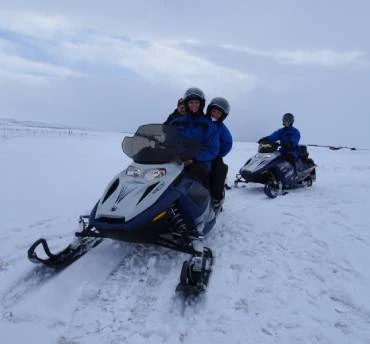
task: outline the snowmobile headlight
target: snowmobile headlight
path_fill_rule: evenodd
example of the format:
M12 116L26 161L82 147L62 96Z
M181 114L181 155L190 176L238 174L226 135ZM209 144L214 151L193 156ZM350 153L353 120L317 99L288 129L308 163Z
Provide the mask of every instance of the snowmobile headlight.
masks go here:
M141 169L138 168L134 166L130 165L126 170L126 175L128 176L135 177L139 177L141 174Z
M166 175L166 169L162 168L155 168L157 169L152 169L145 171L144 176L147 180L151 180L155 179L160 178Z

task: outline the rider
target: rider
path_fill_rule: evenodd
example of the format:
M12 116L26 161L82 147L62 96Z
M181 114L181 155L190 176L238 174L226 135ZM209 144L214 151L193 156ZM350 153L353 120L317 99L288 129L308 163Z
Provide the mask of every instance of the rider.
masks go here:
M260 143L265 140L274 141L280 140L281 152L285 159L291 163L296 169L296 163L299 158L299 149L300 133L297 128L293 127L294 119L294 115L290 113L285 113L282 118L283 127L275 131L270 135L262 138L257 142Z
M222 205L224 197L224 187L228 170L228 165L224 164L223 157L229 153L232 147L233 143L232 135L231 134L224 122L230 111L230 106L227 100L222 97L217 97L212 99L207 108L206 115L209 118L216 124L219 133L220 145L219 155L213 160L210 172L210 181L211 193L215 209L216 208L220 208Z
M191 138L197 140L202 144L202 148L198 154L191 159L184 162L186 171L198 177L204 187L210 189L209 173L211 166L212 160L218 156L220 147L218 130L213 122L205 116L203 111L205 104L205 97L203 91L195 87L187 89L183 97L185 103L186 115L177 118L170 122L170 125L175 126L178 130L180 135L187 138Z
M169 124L172 120L176 119L176 118L186 114L185 103L184 98L180 98L177 103L177 106L175 110L171 113L163 124Z

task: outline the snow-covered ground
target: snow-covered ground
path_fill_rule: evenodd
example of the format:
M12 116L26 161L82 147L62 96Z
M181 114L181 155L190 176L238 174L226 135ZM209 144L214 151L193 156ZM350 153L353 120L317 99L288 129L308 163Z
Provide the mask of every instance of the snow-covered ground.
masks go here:
M20 121L9 119L0 119L0 139L7 139L16 137L31 136L58 136L75 135L82 136L92 134L83 129L71 128L71 127L40 122L32 121Z
M107 240L57 276L27 261L26 253L30 244L41 236L49 239L52 250L58 250L72 240L79 215L88 213L112 177L130 163L121 150L122 133L101 133L55 128L49 130L25 126L10 136L12 124L4 124L0 128L0 311L0 344L32 343L41 344L196 343L294 343L370 344L370 151L311 149L310 154L317 164L317 181L312 188L289 191L288 195L273 200L267 199L261 186L242 187L228 191L223 213L218 217L216 225L204 244L212 248L216 258L215 267L206 296L195 303L184 303L174 294L182 263L187 255L161 248ZM230 184L239 169L257 148L255 143L237 143L228 157Z

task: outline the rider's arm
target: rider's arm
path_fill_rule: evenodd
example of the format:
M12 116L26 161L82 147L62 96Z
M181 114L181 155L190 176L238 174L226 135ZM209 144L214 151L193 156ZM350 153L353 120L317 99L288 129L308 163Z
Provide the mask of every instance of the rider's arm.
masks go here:
M207 131L207 132L204 143L203 142L203 147L196 157L197 162L198 161L204 161L204 162L213 160L214 159L218 156L220 147L219 141L219 134L217 129L214 125L210 125Z
M300 140L300 136L301 136L299 131L296 129L297 130L293 130L292 133L291 140L294 145L298 145L298 144Z
M276 141L281 139L281 130L283 129L279 129L275 131L270 135L265 137L267 140L273 141Z
M220 137L220 147L219 156L223 157L227 155L230 151L232 147L233 143L232 135L231 134L227 127L224 125L220 127L223 128L219 131Z

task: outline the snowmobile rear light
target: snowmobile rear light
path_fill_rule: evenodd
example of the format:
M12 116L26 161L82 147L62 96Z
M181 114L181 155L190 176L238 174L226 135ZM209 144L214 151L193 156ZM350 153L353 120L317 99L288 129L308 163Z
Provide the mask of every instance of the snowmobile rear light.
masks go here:
M166 169L162 168L157 168L155 169L151 169L144 172L144 178L148 180L152 180L155 179L160 178L166 175Z
M139 177L141 174L141 169L138 168L132 165L130 165L126 170L126 175L128 176L135 177Z

